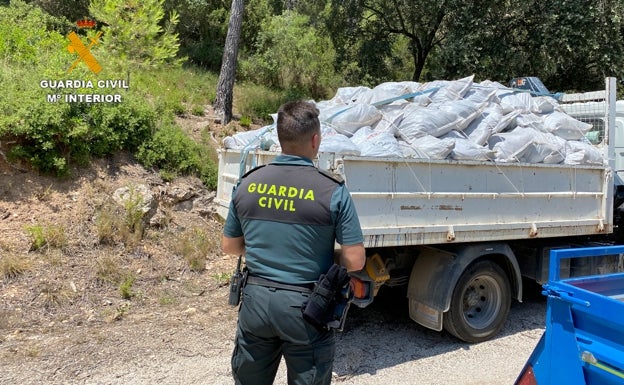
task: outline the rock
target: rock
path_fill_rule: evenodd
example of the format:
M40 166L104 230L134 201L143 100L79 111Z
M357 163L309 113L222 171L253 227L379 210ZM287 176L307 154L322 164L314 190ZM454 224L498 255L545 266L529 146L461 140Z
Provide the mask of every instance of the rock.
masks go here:
M154 198L153 194L147 185L141 184L137 185L118 188L113 194L113 200L126 210L138 208L144 214L143 218L147 223L156 211L157 206L157 202Z
M197 191L196 188L189 184L184 182L176 182L175 184L168 186L160 192L162 200L166 203L172 205L189 200L197 195Z
M216 195L216 191L212 191L198 197L198 198L194 199L192 211L197 212L200 216L205 217L210 217L216 212L216 208L213 202Z
M114 201L124 208L128 208L128 205L139 204L143 213L145 214L152 210L155 206L154 197L148 186L140 183L139 185L119 188L114 192L113 197Z
M151 217L149 221L149 225L152 227L162 228L166 226L169 222L169 218L164 211L159 208L157 208L155 214Z

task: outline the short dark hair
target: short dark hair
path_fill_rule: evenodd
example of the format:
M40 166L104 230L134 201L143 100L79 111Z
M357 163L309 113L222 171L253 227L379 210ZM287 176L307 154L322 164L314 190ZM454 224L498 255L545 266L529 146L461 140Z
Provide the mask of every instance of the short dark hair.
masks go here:
M278 138L281 144L298 144L306 140L320 131L319 111L313 103L304 101L292 101L284 104L279 108L277 116L277 128Z

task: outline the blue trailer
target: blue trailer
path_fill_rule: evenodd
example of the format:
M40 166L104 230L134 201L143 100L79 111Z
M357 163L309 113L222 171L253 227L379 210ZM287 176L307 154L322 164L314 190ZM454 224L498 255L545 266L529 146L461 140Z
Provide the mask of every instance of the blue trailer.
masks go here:
M574 278L561 278L560 269L567 259L611 256L621 263L624 252L624 246L600 246L594 247L552 250L550 256L549 281L544 287L543 294L547 296L546 328L544 333L515 383L516 385L593 384L607 385L614 384L624 384L624 273L614 273Z

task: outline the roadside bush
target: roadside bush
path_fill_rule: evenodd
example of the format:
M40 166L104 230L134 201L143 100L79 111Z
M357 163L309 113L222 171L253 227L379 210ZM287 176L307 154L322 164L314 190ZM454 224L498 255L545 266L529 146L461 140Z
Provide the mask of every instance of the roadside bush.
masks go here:
M3 91L0 95L0 139L11 144L8 156L12 159L22 159L28 161L35 169L60 175L67 174L71 163L84 164L92 155L105 156L122 149L133 150L150 137L155 128L156 112L139 90L130 89L122 95L122 103L102 103L66 102L64 96L71 93L104 94L111 91L87 86L90 80L92 85L97 85L97 78L87 69L80 66L74 69L71 79L81 79L87 88L52 88L52 84L58 85L58 80L68 80L67 71L75 57L70 55L67 49L68 42L59 32L47 29L46 25L64 25L62 19L52 23L54 19L39 9L20 2L14 2L8 7L0 7L0 81L3 85ZM106 74L107 78L118 79L126 77L111 71ZM14 28L16 18L23 23L25 31L21 28Z
M145 59L139 72L130 66L119 67L112 58L115 52L107 52L102 36L102 44L95 45L91 51L104 70L96 77L85 64L79 63L68 76L68 70L77 57L67 49L69 42L65 36L74 26L66 20L48 15L39 8L20 1L13 1L10 6L0 6L0 82L3 88L0 94L0 139L8 159L28 162L34 169L61 176L69 174L70 166L87 164L91 157L109 156L120 150L131 151L145 167L157 167L165 178L189 174L197 175L208 188L216 188L217 172L215 152L209 139L203 137L196 143L175 126L175 115L202 114L206 106L214 101L217 75L192 67L182 68L170 55L177 44L171 31L159 27L146 32L144 38L158 41L167 47L152 62L143 56L132 58L132 64ZM253 119L261 115L265 119L276 110L281 102L280 98L271 100L267 108L263 102L251 101L244 103L246 115ZM71 94L120 94L121 103L102 103L68 102L64 97ZM107 47L120 47L123 43L121 39L130 28L130 23L118 28L108 30L116 41L110 41ZM128 89L98 89L97 80L127 80ZM68 79L80 79L84 88L60 87L50 85ZM151 22L164 15L155 9L163 4L161 0L153 0L149 2ZM110 3L120 7L121 1L113 0L102 0L97 3L100 7ZM15 28L15 20L19 20L23 27ZM161 64L173 60L174 66ZM89 31L87 35L93 36L96 31ZM115 12L122 12L122 8L115 8Z
M150 105L130 94L119 104L99 104L93 107L88 113L90 150L93 155L100 156L107 155L122 149L134 151L146 140L150 138L156 126L156 112Z
M217 170L215 163L208 152L208 149L194 141L184 133L182 129L177 126L172 125L160 128L151 139L142 144L139 148L136 154L138 160L146 167L154 167L160 170L163 178L167 179L182 174L196 174L208 188L212 189L216 188Z

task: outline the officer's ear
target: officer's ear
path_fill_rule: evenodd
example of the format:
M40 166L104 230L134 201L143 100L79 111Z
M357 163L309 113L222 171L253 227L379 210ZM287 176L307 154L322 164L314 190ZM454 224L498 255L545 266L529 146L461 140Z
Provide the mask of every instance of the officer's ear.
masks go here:
M312 145L314 150L317 151L319 149L321 141L321 136L320 132L318 133L313 134L312 139Z

